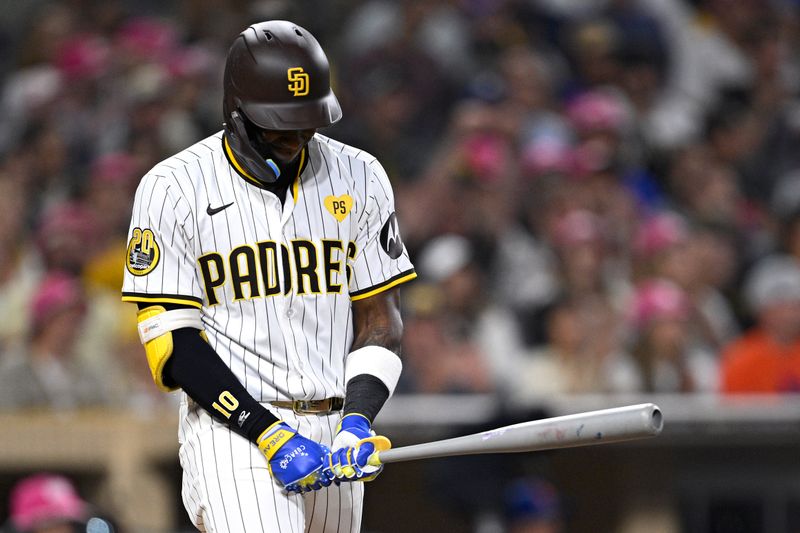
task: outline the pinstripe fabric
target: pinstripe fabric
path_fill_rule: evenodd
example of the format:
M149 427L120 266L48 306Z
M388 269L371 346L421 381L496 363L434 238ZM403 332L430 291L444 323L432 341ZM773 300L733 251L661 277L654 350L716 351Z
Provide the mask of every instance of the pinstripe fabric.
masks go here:
M199 308L210 345L255 399L263 403L275 400L318 399L344 395L344 362L353 340L352 300L379 292L416 276L405 249L392 248L393 238L399 240L393 214L394 202L389 180L376 158L317 133L305 149L306 164L282 205L273 194L242 178L224 156L221 131L157 165L142 179L135 197L129 235L128 261L123 287L123 300L135 302L181 302ZM330 488L304 497L284 495L273 485L259 450L198 409L184 405L181 412L180 438L184 504L198 527L210 531L357 531L361 515L362 484ZM295 416L290 412L280 412L306 436L330 444L337 417Z

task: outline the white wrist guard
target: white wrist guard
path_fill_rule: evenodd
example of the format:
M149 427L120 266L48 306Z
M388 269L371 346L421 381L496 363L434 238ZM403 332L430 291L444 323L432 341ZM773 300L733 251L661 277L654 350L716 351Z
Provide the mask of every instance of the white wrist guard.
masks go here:
M402 369L402 361L396 354L389 350L380 346L370 345L358 349L348 354L345 363L345 384L358 375L368 374L376 377L384 383L388 389L390 398L397 385Z

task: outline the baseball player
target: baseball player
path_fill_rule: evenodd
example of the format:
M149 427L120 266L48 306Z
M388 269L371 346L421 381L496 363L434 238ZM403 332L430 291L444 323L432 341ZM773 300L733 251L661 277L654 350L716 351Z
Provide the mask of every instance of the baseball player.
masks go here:
M144 176L136 193L129 235L123 299L139 305L139 332L155 382L163 390L182 389L179 432L183 502L198 530L213 532L245 532L359 531L362 512L363 482L381 473L366 458L391 444L371 430L373 420L396 386L402 366L398 356L402 331L396 287L416 276L400 237L390 183L374 156L316 133L341 119L341 108L330 87L328 59L310 32L288 21L268 21L249 27L234 40L227 57L224 76L224 129L160 163Z

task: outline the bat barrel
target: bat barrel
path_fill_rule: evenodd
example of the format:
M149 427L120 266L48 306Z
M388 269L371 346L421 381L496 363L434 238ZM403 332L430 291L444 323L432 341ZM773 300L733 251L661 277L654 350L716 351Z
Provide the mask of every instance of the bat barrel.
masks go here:
M660 409L652 403L648 403L562 416L521 423L467 436L382 451L379 455L380 463L388 463L435 457L491 453L507 453L566 448L616 442L653 437L659 434L663 427L663 417Z

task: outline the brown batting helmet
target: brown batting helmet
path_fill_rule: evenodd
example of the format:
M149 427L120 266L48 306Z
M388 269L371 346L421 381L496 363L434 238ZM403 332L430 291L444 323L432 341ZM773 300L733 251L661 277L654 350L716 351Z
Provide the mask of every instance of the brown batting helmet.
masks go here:
M304 130L329 126L340 120L342 113L339 103L330 86L329 62L322 48L310 32L289 21L274 20L254 24L242 32L234 41L228 52L224 75L224 97L223 108L226 138L239 163L255 177L262 181L272 182L277 179L274 169L265 160L248 133L247 126L270 130Z

